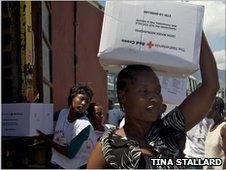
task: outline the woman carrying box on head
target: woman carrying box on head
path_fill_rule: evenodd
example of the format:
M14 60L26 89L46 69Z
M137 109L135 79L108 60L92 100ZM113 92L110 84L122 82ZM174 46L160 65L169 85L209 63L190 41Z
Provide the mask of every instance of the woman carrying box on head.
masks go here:
M74 85L70 90L68 98L68 104L69 108L66 109L62 109L59 115L55 129L53 141L46 136L45 134L38 130L39 135L38 137L43 140L49 145L53 148L52 152L52 157L51 162L59 167L67 169L86 168L87 161L88 157L94 146L96 142L95 134L93 128L91 124L86 116L86 111L92 99L93 93L91 89L87 86L79 85Z
M203 119L210 108L212 103L219 88L218 78L216 64L213 55L203 32L200 59L200 65L202 80L202 86L187 97L182 103L163 118L161 119L162 102L161 89L158 78L157 77L150 67L142 65L130 65L125 68L119 73L117 81L117 88L118 100L125 114L125 124L122 128L111 130L105 133L95 147L89 158L87 168L98 168L96 169L106 168L177 168L176 166L158 165L154 166L151 162L151 158L169 158L176 159L184 156L183 152L185 140L185 132L192 128L196 124Z

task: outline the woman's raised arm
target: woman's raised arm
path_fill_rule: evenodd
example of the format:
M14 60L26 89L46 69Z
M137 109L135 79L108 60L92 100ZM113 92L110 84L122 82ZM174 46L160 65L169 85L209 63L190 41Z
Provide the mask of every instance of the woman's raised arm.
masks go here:
M186 128L186 132L190 129L196 124L203 119L208 112L212 104L217 92L219 88L218 76L216 64L213 54L210 48L204 33L203 32L202 37L200 56L200 68L202 80L202 84L200 88L197 89L186 98L179 107L179 108L184 115L185 116Z

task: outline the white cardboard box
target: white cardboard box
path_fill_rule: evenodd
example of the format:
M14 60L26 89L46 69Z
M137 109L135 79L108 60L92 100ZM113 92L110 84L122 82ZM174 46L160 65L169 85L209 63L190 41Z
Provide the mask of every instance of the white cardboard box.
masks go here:
M186 90L188 81L187 78L170 77L166 76L158 76L161 86L161 91L163 98L163 103L168 104L172 104L177 105L181 104L186 97Z
M121 65L136 64L145 64L151 66L156 71L161 72L166 75L185 76L189 75L199 69L199 59L201 39L204 8L205 7L181 2L141 1L108 1L106 2L101 39L98 56L101 64L105 70L109 70L109 72L117 72L121 69Z
M10 104L2 104L2 136L36 136L37 134L36 129L38 129L47 134L52 134L53 132L53 104L33 103L14 103Z

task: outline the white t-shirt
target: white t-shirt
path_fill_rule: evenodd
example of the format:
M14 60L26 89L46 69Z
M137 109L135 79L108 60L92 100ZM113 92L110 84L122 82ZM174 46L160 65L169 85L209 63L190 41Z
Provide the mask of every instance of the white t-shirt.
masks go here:
M108 113L108 123L113 125L117 127L118 125L119 127L119 124L124 115L124 113L119 109L111 109L113 110L109 110Z
M54 134L54 138L53 141L63 146L69 146L71 141L75 137L85 128L90 125L91 127L90 133L88 138L83 144L77 154L71 159L61 154L54 149L52 149L52 157L51 162L60 166L63 168L68 169L72 169L78 168L83 165L87 163L88 157L93 149L96 142L96 138L93 127L92 126L88 119L85 115L83 116L71 123L68 122L67 118L69 113L69 109L64 109L60 112L59 117L56 126Z
M189 158L204 158L205 148L205 143L206 137L208 130L209 122L207 118L205 118L197 124L190 130L187 133L186 141L185 146L184 152L186 157Z
M207 138L206 136L205 149L205 158L221 158L223 163L225 157L224 154L223 148L222 137L220 133L221 129L226 123L226 122L222 122L217 128L212 131L208 131ZM210 167L205 166L204 169L222 169L223 164L222 166L208 166Z

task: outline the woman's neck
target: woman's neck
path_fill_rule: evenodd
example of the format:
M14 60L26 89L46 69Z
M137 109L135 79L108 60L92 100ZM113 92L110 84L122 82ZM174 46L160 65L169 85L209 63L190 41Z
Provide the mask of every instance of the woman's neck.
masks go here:
M67 119L69 123L71 123L75 121L77 119L83 115L84 114L79 113L74 110L70 108L69 113Z
M153 123L137 120L130 120L125 117L125 124L123 128L124 128L125 136L129 138L132 138L137 140L146 138L149 132L150 128L152 124Z
M214 119L214 124L217 125L221 124L223 121L224 120L220 117Z
M210 127L210 131L211 131L215 130L218 126L219 125L223 122L223 120L219 118L215 118L217 119L214 119L214 125L213 123Z

